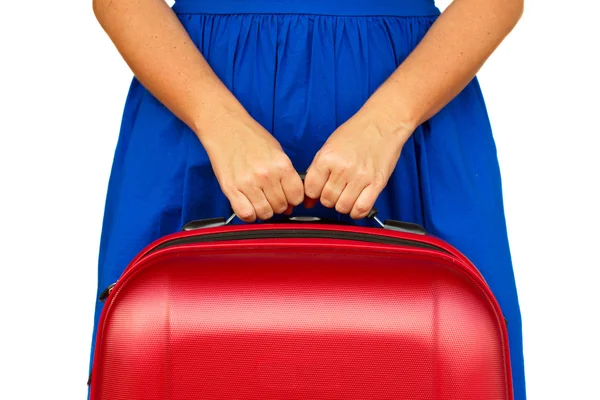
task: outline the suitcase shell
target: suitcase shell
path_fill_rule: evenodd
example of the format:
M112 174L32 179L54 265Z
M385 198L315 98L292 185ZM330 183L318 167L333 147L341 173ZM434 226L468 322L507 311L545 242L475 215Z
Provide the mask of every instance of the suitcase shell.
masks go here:
M513 400L506 324L498 305L481 274L470 261L450 245L431 236L382 229L320 224L257 224L207 228L172 234L150 245L133 260L109 294L100 319L91 378L90 400L315 399Z

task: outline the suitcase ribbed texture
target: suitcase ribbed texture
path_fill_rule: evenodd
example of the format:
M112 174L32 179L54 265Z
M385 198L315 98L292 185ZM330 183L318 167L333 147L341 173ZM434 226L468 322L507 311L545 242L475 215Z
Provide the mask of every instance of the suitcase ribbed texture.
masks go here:
M92 400L305 399L506 400L511 399L507 349L502 318L483 280L450 254L424 249L333 240L286 240L188 245L162 249L138 262L118 283L105 306L99 332L92 384Z

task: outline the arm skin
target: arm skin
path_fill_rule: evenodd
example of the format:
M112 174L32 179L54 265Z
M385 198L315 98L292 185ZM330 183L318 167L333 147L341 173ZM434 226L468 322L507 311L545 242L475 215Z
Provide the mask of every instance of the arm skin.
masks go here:
M305 183L305 192L313 204L318 199L327 207L334 207L341 213L350 213L351 218L361 218L367 215L381 192L385 187L397 163L404 144L418 126L434 115L464 89L487 59L516 25L523 12L523 0L455 0L436 21L416 48L387 80L376 91L356 114L336 130L317 154L307 172Z
M401 132L401 135L411 134L416 127L434 115L464 89L489 57L516 25L522 14L524 5L523 0L455 0L434 23L419 45L377 91L366 104L367 108L373 106L377 107L398 125L395 130Z
M433 25L416 49L372 96L358 113L334 132L315 158L308 172L304 187L306 195L355 218L366 215L385 186L396 164L403 145L416 127L436 113L467 85L484 62L516 24L523 12L523 0L455 0ZM98 20L138 79L154 96L193 130L205 146L222 189L241 218L249 222L257 217L265 219L288 208L284 204L296 205L301 202L301 181L277 142L250 117L243 107L220 81L200 53L175 15L163 0L94 0L94 11Z
M463 89L518 21L523 11L523 0L455 0L440 16L414 51L368 101L366 107L376 106L401 127L414 128L437 112ZM243 108L216 76L195 46L174 13L163 0L93 0L94 11L98 20L138 79L167 107L199 135L203 134L202 127L228 112L243 112Z
M271 218L274 213L282 213L305 200L303 183L288 157L274 137L255 121L215 74L195 45L174 13L163 0L93 0L94 12L99 22L139 81L167 108L194 131L206 150L220 186L238 217L247 222Z
M155 97L202 138L212 123L228 112L244 113L243 107L217 77L196 47L175 14L163 0L93 0L93 9L97 19L137 78Z
M523 12L523 0L455 0L440 16L418 46L371 98L366 107L377 106L401 127L414 128L437 112L463 89L509 32L513 29ZM203 127L228 112L243 112L243 108L217 77L202 56L173 12L163 0L93 0L94 11L98 20L138 79L168 108L198 134L203 135Z

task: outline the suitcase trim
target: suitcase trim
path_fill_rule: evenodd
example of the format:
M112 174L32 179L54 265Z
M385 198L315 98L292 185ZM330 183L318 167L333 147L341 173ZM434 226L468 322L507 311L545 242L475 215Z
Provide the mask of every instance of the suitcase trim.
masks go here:
M193 244L203 244L203 251L220 251L228 247L234 252L239 249L239 242L242 240L246 243L260 245L290 245L285 241L294 237L275 236L270 238L249 239L229 239L212 241L208 240L199 243L192 240L201 237L225 237L229 234L252 231L261 233L292 231L298 235L302 232L324 231L330 233L353 233L363 236L363 239L337 239L330 236L327 244L320 242L312 242L300 245L296 243L293 245L330 246L334 245L343 247L344 243L352 242L352 247L356 249L356 241L365 242L365 249L387 251L399 254L408 250L427 256L443 259L446 265L459 266L460 272L472 282L484 295L494 312L503 344L502 349L504 368L506 372L506 393L509 399L513 399L512 375L508 343L507 322L496 299L483 276L470 260L451 245L430 235L425 235L350 226L303 224L262 224L260 225L236 225L205 230L196 230L168 235L150 244L132 260L119 279L108 290L105 306L101 314L91 376L88 382L91 387L95 378L98 360L97 352L103 336L106 319L121 289L140 271L154 260L172 252L199 251ZM364 237L383 237L389 239L388 244L364 240ZM93 389L90 389L90 400L93 400ZM176 244L168 245L173 240Z

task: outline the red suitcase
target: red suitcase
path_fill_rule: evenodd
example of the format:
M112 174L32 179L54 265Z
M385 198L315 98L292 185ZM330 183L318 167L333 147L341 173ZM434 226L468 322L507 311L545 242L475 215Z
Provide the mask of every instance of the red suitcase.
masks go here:
M129 266L108 294L99 325L91 379L90 400L298 399L508 400L513 399L506 324L496 301L478 270L453 247L409 225L386 220L386 229L314 223L273 223L225 226L224 220L208 220L189 225L186 231L163 238L147 247Z

